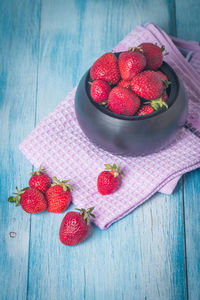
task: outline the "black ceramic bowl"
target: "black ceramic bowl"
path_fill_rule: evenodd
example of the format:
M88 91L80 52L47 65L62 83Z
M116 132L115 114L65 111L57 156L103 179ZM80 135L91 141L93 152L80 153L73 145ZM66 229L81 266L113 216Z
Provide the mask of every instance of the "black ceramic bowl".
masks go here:
M187 100L183 85L172 68L167 63L163 62L160 70L166 74L171 84L167 91L168 95L168 107L167 111L164 107L152 113L145 116L130 116L115 114L103 106L96 103L91 99L88 81L90 80L90 73L88 70L82 78L77 89L75 99L75 109L77 118L80 126L86 135L94 144L103 149L116 155L131 156L142 156L157 152L173 142L179 133L185 122L188 109Z

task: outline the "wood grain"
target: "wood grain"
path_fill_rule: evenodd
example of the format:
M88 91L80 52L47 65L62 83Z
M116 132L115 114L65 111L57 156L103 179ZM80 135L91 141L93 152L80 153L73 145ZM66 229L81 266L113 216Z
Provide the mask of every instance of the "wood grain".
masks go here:
M200 8L200 4L198 0L183 1L177 0L176 1L176 6L175 4L176 10L176 24L177 36L184 39L189 40L195 40L200 41L200 23L199 18Z
M180 190L176 195L169 197L158 195L126 218L115 224L106 233L93 227L93 234L86 242L76 247L71 248L61 245L58 238L59 226L64 215L54 215L44 214L32 217L30 256L30 267L28 289L28 299L35 299L106 299L186 299L184 256L184 243L181 194ZM37 111L37 122L56 106L74 86L96 58L113 47L136 25L150 19L171 33L173 32L171 16L172 5L165 1L145 1L145 5L142 1L69 1L49 1L42 1L38 86Z
M188 295L188 299L200 299L200 256L199 252L200 244L200 204L199 200L200 196L200 170L195 170L197 171L191 173L184 176L184 208L185 222L184 226L185 234L186 258L187 262L187 275ZM183 38L190 40L195 40L200 41L200 24L199 20L200 8L199 1L191 0L193 1L176 1L176 13L177 33L178 37Z
M21 208L8 203L7 199L15 190L16 185L21 188L27 185L28 174L31 170L31 165L24 158L18 149L18 145L34 126L36 91L37 67L39 23L39 1L5 1L1 1L0 18L0 57L1 61L0 84L0 135L1 137L0 150L1 161L0 159L1 180L0 197L1 201L0 220L0 295L1 300L26 299L27 289L30 223L30 215L23 212ZM13 232L15 237L9 235Z
M200 169L193 172L184 176L184 199L185 221L185 234L187 265L188 287L188 293L189 299L200 299L200 280L199 282L200 274L200 254L199 250L200 246L200 205L199 201L200 195Z
M59 227L65 213L59 214L42 213L31 217L23 212L21 208L16 208L7 202L7 198L14 190L16 185L23 187L27 184L31 166L19 152L18 145L37 123L53 109L79 81L81 77L97 57L112 48L137 25L147 21L156 23L170 34L176 34L182 38L199 39L198 17L200 8L195 0L190 5L187 1L163 0L129 0L87 1L75 0L41 0L32 1L2 0L0 12L0 49L1 53L0 94L0 134L1 138L0 151L1 186L0 235L0 298L4 300L24 299L49 300L61 299L86 300L179 300L200 298L199 274L200 270L199 241L200 218L199 211L199 170L184 177L184 187L180 181L172 197L158 193L148 201L125 218L114 224L107 231L103 231L92 225L92 235L83 243L74 247L67 247L61 244L58 237ZM10 232L16 232L15 238L10 237Z

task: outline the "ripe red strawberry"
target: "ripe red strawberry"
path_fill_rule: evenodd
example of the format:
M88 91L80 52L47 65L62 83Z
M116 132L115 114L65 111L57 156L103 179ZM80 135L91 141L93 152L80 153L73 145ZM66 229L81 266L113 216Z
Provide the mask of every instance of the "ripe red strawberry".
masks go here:
M29 186L33 188L35 188L44 193L45 193L47 189L51 186L51 178L46 174L44 168L43 170L41 165L39 169L40 170L31 173L32 176L31 177L29 181Z
M105 164L106 170L107 171L102 171L99 175L97 179L97 184L98 192L103 195L107 195L112 193L118 188L119 184L120 167L117 168L116 164L112 164L114 165L112 166L109 164Z
M108 108L112 111L118 114L130 115L134 115L135 113L138 109L140 105L140 100L138 96L130 90L129 89L116 86L111 91L109 95L108 102Z
M14 196L9 197L8 200L10 202L15 202L17 207L18 205L19 207L20 203L24 211L31 214L38 213L42 212L42 211L46 210L47 206L47 203L43 193L36 189L31 187L29 188L25 188L20 191L16 188L17 189L17 193L13 193L17 196L12 197Z
M168 79L168 78L164 73L160 71L156 71L156 72L160 77L163 82L164 87L167 88L171 83Z
M148 105L142 105L138 111L137 114L138 116L150 114L150 113L154 112L154 108L152 106Z
M78 209L80 212L71 211L66 214L61 224L59 233L60 241L64 244L70 246L72 246L80 243L86 239L90 233L91 229L90 220L90 216L94 217L95 218L94 214L92 214L94 207L92 207L87 210L85 209Z
M60 181L55 177L53 177L53 180L55 183L51 185L51 187L46 191L47 209L48 212L60 213L64 211L69 205L71 201L71 194L72 188L70 184L68 184L69 180Z
M154 71L147 70L140 73L134 77L133 78L131 82L131 87L134 92L141 97L147 100L151 100L155 99L160 98L163 92L164 88L164 86L162 80L161 80L159 75Z
M133 77L144 69L146 65L146 59L143 54L142 54L138 52L133 52L131 49L130 51L122 52L119 56L118 60L118 64L120 72L122 79L127 80L131 80Z
M94 80L91 85L91 96L94 101L98 103L105 103L105 102L108 98L109 94L111 90L111 88L109 84L106 81L98 79L96 80Z
M110 83L111 84L117 84L117 83L120 79L120 75L118 67L117 60L116 56L112 53L111 52L103 55L98 59L95 61L90 70L90 75L92 79L92 80L99 79L105 80L105 81Z
M126 89L131 89L131 80L122 80L124 79L120 80L118 84L116 85L119 87L128 88Z
M168 81L168 77L167 77L165 73L164 75L164 73L160 71L156 71L156 72L160 77L162 79L165 81Z
M143 43L136 47L135 50L136 52L140 50L145 57L146 59L146 69L156 70L161 67L161 66L163 62L163 52L165 48L163 45L160 49L160 47L154 44L150 43Z

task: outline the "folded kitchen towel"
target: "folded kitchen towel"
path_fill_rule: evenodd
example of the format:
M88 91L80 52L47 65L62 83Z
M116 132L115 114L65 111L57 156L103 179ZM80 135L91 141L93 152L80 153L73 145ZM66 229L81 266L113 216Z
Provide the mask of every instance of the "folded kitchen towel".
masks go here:
M200 81L200 76L194 68L196 64L189 63L179 51L170 37L163 31L152 23L145 27L138 26L123 39L112 51L122 51L126 50L131 46L136 46L143 42L157 42L158 45L165 45L166 51L170 54L164 58L174 69L183 81L189 101L189 113L187 122L179 137L172 145L158 153L142 157L129 157L115 156L93 145L82 132L76 119L74 108L74 99L76 88L69 93L65 100L58 105L56 109L41 121L37 126L20 145L20 149L33 165L38 168L40 164L48 171L49 175L57 176L60 179L69 179L74 188L73 191L73 201L77 207L95 207L94 212L96 216L94 223L102 229L106 229L113 223L126 215L149 198L158 191L166 192L173 189L181 175L196 168L200 167L200 91L199 83ZM120 188L113 195L102 196L97 192L96 181L98 175L104 168L104 163L108 163L113 164L114 162L121 167L125 176L122 181ZM196 43L192 42L193 47L199 49ZM198 60L198 55L193 58Z

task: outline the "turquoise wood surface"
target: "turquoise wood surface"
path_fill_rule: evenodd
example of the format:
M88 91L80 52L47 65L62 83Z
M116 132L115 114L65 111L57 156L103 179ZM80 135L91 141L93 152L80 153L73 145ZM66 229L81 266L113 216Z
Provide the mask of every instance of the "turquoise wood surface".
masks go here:
M37 123L53 109L79 81L81 76L96 58L113 47L137 25L147 21L156 23L169 33L183 38L199 40L199 19L200 7L198 1L177 1L154 0L120 1L36 0L2 0L0 8L0 55L1 59L0 86L0 133L1 139L0 150L1 158L0 162L1 172L0 247L0 299L5 300L25 299L50 300L61 299L80 300L84 299L91 300L133 300L180 300L187 299L196 300L200 299L200 234L200 208L199 197L200 191L199 170L186 175L179 183L173 195L169 196L157 194L128 216L111 226L106 232L93 226L91 237L77 247L66 247L60 243L58 236L59 226L65 213L58 215L45 213L31 216L24 213L20 207L16 208L7 202L7 198L14 190L16 185L22 187L26 185L32 167L18 150L18 145ZM11 232L17 233L14 238L10 237Z

